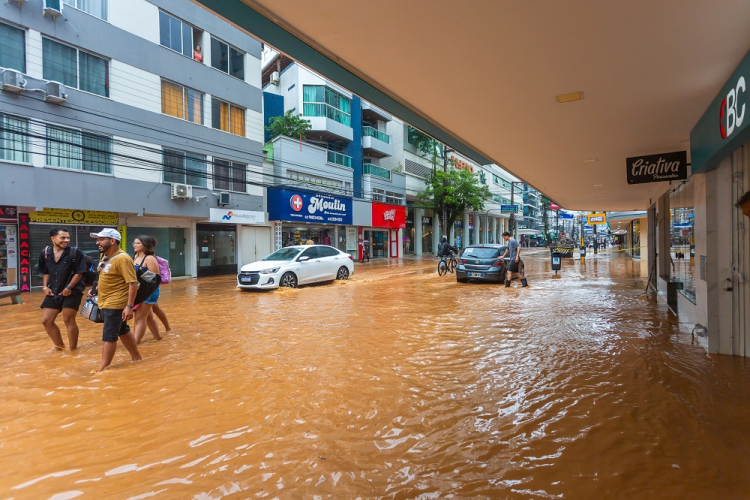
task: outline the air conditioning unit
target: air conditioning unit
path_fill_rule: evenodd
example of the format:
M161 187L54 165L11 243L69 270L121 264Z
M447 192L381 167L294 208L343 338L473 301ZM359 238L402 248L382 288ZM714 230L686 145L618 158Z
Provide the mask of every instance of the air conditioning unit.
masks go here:
M2 90L13 92L20 93L25 89L27 83L22 73L12 69L5 69L2 73Z
M49 15L55 21L62 14L62 10L63 6L62 0L43 0L43 16Z
M225 206L230 204L230 193L228 192L221 192L220 191L219 196L218 204L222 206Z
M17 3L19 8L28 0L12 0L15 1Z
M278 85L280 80L280 77L279 72L273 72L270 77L270 84Z
M67 94L65 91L65 87L62 83L53 81L49 81L46 85L46 92L45 101L57 104L61 104L65 103L67 98Z
M192 186L185 184L172 183L171 186L171 199L192 199Z

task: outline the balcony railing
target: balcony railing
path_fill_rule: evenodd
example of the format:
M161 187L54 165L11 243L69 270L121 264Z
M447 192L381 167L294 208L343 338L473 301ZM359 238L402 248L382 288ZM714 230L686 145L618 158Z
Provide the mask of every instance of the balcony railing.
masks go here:
M351 118L350 114L344 112L326 103L303 103L303 116L314 117L325 117L351 127Z
M368 163L364 163L363 168L364 166L364 174L368 174L378 176L386 179L391 180L391 171L373 164Z
M378 130L368 126L363 126L363 135L372 137L377 139L388 144L390 143L390 139L389 135L382 132Z
M344 154L329 150L328 152L328 162L347 167L352 169L352 158Z

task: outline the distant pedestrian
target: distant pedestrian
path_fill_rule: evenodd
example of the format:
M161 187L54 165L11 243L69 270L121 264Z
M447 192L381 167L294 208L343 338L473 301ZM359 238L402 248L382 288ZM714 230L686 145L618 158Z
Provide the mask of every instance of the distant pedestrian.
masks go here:
M119 244L122 238L119 232L112 228L105 228L98 233L90 233L91 237L95 238L100 251L103 255L99 267L99 280L97 289L89 292L89 296L98 295L98 305L104 319L102 337L103 342L101 363L98 372L105 370L111 363L117 348L118 338L130 353L132 362L142 359L137 346L136 340L127 323L133 316L134 303L138 288L138 280L136 275L133 261L130 256L119 248Z
M52 245L45 248L40 255L38 266L40 271L43 275L43 292L45 296L41 305L42 311L42 324L57 349L64 350L65 346L60 330L55 321L59 313L62 312L71 351L76 349L79 336L79 329L76 322L76 317L82 298L84 289L83 274L87 271L84 256L80 249L70 246L70 236L67 230L60 228L53 228L49 233Z
M315 243L312 238L308 238L305 244L306 245L314 245Z
M521 281L523 287L527 287L528 285L526 278L520 273L520 246L517 240L511 237L508 231L502 233L502 236L507 245L505 252L498 260L504 260L505 256L509 255L510 259L505 282L505 287L510 287L510 284L513 277L518 277Z
M750 219L750 190L748 190L738 201L735 206L741 209L744 215Z
M370 242L368 239L364 239L363 242L362 259L362 263L364 263L366 258L367 262L371 261L370 260Z
M157 287L155 291L140 304L135 307L135 314L134 335L137 343L140 343L145 333L147 322L150 318L150 325L148 325L155 340L161 340L158 330L158 326L152 314L153 306L156 305L160 294L160 289ZM156 239L152 236L146 235L141 235L133 240L134 258L134 266L135 272L144 267L155 274L160 274L158 262L155 256Z

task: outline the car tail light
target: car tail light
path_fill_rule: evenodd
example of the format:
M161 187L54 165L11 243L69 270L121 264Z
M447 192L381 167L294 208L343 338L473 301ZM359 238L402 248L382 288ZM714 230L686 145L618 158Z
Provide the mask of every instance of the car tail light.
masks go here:
M462 264L466 264L467 260L466 262L466 259L460 259L460 261Z
M492 265L492 267L500 267L502 266L502 262L498 260L496 260Z
M348 254L348 257L351 258L349 259L353 261L353 256L350 254Z

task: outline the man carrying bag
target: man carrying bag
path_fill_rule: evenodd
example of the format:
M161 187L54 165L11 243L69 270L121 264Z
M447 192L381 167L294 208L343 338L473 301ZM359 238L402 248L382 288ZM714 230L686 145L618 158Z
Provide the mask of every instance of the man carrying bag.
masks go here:
M102 371L110 365L116 351L118 339L122 341L134 361L142 359L137 347L135 338L126 321L132 318L135 299L138 288L138 283L132 258L120 249L121 234L116 230L111 228L106 228L98 233L90 233L91 237L95 238L100 251L103 255L100 263L98 287L94 293L89 292L89 297L98 294L98 304L103 318L102 351L102 359L98 372Z

